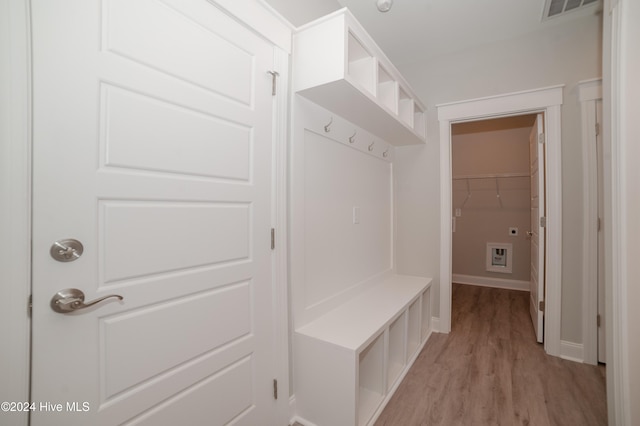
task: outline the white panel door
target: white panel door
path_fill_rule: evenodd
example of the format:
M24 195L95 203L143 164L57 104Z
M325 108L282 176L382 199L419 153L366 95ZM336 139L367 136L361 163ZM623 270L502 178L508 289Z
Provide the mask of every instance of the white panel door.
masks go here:
M33 232L33 308L32 425L83 425L274 424L275 404L273 398L274 358L270 235L271 213L272 102L270 70L273 64L273 47L206 0L33 0L34 125ZM71 313L57 313L49 306L53 295L68 287L84 291L87 301L113 294L122 295ZM82 256L71 262L58 262L49 254L53 242L68 238L78 239L85 246Z
M530 301L530 312L536 336L537 342L543 342L544 328L544 312L539 308L545 296L545 229L541 223L541 218L545 216L545 163L543 123L543 115L539 113L531 130L529 139L530 149L531 203L531 229L530 233L531 257Z

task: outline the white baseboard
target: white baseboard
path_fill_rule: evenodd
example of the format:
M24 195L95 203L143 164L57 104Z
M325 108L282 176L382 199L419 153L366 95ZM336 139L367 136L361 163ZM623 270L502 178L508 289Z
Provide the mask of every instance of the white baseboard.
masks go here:
M439 333L440 331L440 318L438 317L432 317L431 320L431 331L434 332Z
M526 281L506 279L476 276L472 276L459 274L452 274L452 282L455 283L480 286L522 291L529 291L530 287L530 282Z
M316 424L298 416L296 413L297 412L296 407L296 398L294 393L289 399L289 415L290 419L289 421L289 425L295 424L296 422L304 426L317 426Z
M292 425L297 422L298 423L304 426L317 426L317 425L308 421L297 416L292 417L289 424Z
M561 340L560 345L560 357L563 359L581 363L585 362L584 361L584 349L583 344L580 344Z
M297 412L296 407L296 399L295 394L290 396L289 401L289 416L290 420L289 423L290 425L294 424L297 420L295 412L296 413Z

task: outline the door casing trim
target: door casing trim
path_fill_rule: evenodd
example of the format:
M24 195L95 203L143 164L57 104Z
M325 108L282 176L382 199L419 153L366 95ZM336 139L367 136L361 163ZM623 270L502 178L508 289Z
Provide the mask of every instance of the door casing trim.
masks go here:
M31 323L28 313L28 301L31 290L31 96L30 8L28 0L0 0L0 51L7 53L2 57L7 61L0 71L0 92L7 95L2 97L0 111L0 170L2 174L0 181L0 200L2 216L0 220L0 233L4 240L0 247L0 280L3 284L3 297L8 302L0 311L0 339L3 343L2 358L0 365L0 375L6 385L0 388L0 401L29 401L30 363L30 331ZM21 412L3 417L8 426L27 425L29 420L28 412Z
M583 157L583 210L584 214L583 227L584 242L582 252L583 272L583 361L589 364L596 365L598 361L598 330L597 326L598 302L598 247L598 232L596 228L598 217L598 206L596 138L595 130L596 120L596 101L602 99L602 79L598 78L579 82L578 87L578 95L581 106Z
M448 333L451 329L452 263L452 227L451 210L452 206L451 183L451 125L456 122L480 120L512 115L541 112L545 113L545 122L546 148L545 152L547 193L546 215L547 219L546 236L547 240L546 259L546 286L544 336L544 347L547 354L560 357L561 351L560 333L561 307L562 248L562 178L561 155L561 107L563 100L563 85L549 87L445 104L437 105L438 118L440 125L440 220L441 224L440 247L440 332Z

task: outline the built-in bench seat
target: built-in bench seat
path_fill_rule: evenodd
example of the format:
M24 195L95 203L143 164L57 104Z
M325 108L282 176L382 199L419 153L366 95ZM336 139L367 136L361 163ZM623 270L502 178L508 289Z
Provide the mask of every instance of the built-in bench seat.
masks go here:
M312 425L365 425L373 422L392 394L430 335L430 294L431 278L390 274L360 294L308 324L296 329L294 339L295 362L294 369L296 408L300 421Z

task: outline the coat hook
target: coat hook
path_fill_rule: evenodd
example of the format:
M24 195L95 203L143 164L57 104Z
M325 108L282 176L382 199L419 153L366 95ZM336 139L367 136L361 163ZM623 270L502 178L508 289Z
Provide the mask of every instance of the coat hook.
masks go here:
M385 159L388 155L389 148L387 148L383 153L383 157L385 157Z
M373 146L374 148L375 141L373 141L368 147L368 151L371 151L369 152L373 151Z
M333 118L332 116L328 124L324 126L324 130L326 133L330 132L330 127L332 123L333 119Z
M353 144L355 142L355 138L357 131L354 131L354 134L347 139L349 139L349 143Z

